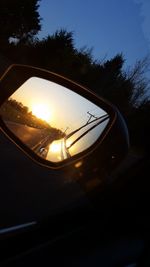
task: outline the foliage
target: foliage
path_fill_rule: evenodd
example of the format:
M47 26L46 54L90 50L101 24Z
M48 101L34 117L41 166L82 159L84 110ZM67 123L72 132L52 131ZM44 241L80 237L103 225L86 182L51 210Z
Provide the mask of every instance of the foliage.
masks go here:
M20 42L24 42L31 38L39 31L41 27L40 22L40 17L38 11L39 3L38 5L39 0L1 0L0 3L0 35L1 43L4 42L8 42L10 38L14 38L19 40Z
M132 95L130 101L132 106L138 106L142 105L146 101L148 97L148 93L150 89L149 81L147 77L146 78L146 74L149 70L150 63L150 59L148 56L140 60L139 60L136 62L134 67L129 69L127 73L127 79L131 82L133 86L133 90Z

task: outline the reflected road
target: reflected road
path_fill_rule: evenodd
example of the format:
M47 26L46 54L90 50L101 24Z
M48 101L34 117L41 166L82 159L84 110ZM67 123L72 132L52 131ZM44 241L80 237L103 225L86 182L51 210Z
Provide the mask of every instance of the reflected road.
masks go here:
M29 147L37 154L45 158L47 157L48 150L48 146L49 146L51 142L55 140L54 135L47 132L47 129L39 129L15 122L5 121L6 126L25 144Z

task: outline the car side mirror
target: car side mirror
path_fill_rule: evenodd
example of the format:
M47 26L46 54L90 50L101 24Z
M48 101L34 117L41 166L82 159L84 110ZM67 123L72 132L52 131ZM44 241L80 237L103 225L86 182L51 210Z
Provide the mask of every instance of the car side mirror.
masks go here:
M5 134L10 138L30 157L37 162L45 166L53 168L58 168L87 156L100 146L103 141L110 132L116 121L117 114L117 109L109 103L82 86L57 74L33 67L21 65L12 65L6 72L1 79L0 83L2 95L0 106L1 127Z

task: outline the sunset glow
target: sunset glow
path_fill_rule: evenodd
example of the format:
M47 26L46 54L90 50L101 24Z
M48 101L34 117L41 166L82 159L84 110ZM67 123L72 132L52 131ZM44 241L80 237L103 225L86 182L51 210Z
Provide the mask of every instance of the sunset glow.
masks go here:
M47 122L50 122L51 117L51 113L50 109L47 105L43 104L34 104L32 107L32 111L33 115L34 115L39 118Z

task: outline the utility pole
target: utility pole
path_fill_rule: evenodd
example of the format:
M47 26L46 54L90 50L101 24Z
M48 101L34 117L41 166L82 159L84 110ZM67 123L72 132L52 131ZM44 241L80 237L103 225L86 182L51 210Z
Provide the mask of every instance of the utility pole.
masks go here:
M91 120L92 118L97 119L99 118L97 117L96 116L92 114L88 111L87 114L90 116L89 119L88 119L86 124L88 124Z

